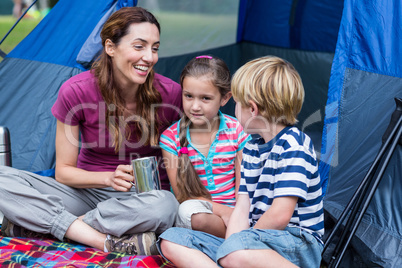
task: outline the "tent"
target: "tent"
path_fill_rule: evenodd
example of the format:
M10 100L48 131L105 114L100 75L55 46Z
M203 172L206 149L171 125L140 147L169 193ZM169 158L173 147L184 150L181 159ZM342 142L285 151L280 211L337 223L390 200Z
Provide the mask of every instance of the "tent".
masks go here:
M62 83L72 76L86 69L95 57L99 46L96 41L102 22L116 9L126 5L138 5L147 8L159 18L162 26L162 49L165 43L169 48L161 52L159 61L155 67L156 71L177 81L181 70L189 59L199 54L210 54L224 59L232 72L251 59L266 55L275 55L286 59L292 63L300 73L306 90L305 102L299 117L298 127L311 137L320 160L320 172L325 194L324 205L327 217L336 221L367 171L381 145L381 137L387 126L394 108L394 97L402 97L401 83L402 19L401 0L364 1L352 0L339 1L321 0L312 1L298 0L220 0L219 5L213 0L196 1L154 0L125 1L119 0L59 0L55 7L42 21L0 64L0 125L7 126L11 133L11 147L14 167L35 172L43 172L54 168L54 153L55 120L50 111ZM397 267L402 265L402 200L399 196L401 191L402 165L402 152L399 145L342 263L343 267ZM176 32L170 32L173 27L192 34L190 38L180 39ZM222 110L230 114L234 113L233 102L229 102ZM179 22L168 23L166 13L175 19L184 19ZM215 22L211 28L203 24L206 18ZM224 23L230 16L229 23Z

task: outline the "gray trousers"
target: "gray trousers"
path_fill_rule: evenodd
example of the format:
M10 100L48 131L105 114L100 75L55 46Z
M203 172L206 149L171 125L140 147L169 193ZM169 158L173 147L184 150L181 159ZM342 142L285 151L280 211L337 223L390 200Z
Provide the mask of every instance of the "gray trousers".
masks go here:
M50 233L62 241L68 228L79 216L84 215L84 222L100 232L116 236L153 231L159 234L173 226L179 205L172 193L164 190L153 191L137 194L133 191L129 192L118 192L111 188L93 189L80 189L67 186L58 182L54 178L45 177L32 173L0 165L0 209L6 218L18 225L30 230L41 233Z

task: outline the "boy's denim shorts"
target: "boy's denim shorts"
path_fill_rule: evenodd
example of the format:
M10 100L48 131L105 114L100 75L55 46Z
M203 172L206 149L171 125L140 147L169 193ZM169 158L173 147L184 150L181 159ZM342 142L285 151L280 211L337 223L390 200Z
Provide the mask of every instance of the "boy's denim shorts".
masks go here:
M226 240L214 236L206 233L188 229L180 228L171 228L166 231L159 237L158 246L159 252L163 255L160 249L160 239L165 239L174 243L202 251L206 255L216 262L221 258L237 250L246 250L271 249L275 251L291 262L300 267L320 267L321 257L323 246L314 236L299 228L295 227L288 227L283 230L271 230L255 229L251 228L232 235Z

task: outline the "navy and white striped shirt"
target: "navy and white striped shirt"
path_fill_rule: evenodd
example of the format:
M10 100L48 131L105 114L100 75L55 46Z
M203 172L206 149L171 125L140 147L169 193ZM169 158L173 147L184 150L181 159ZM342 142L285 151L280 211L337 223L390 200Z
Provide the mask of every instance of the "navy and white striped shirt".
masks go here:
M274 198L286 196L296 196L299 198L292 217L288 226L292 227L296 226L301 228L312 234L318 238L321 238L324 232L324 220L322 196L322 191L318 169L318 164L312 141L307 135L300 131L295 127L286 127L273 139L267 143L259 136L254 138L247 143L243 151L243 159L241 167L241 181L239 190L239 194L248 194L250 199L250 209L249 218L250 226L254 226L263 213L268 210L272 203Z

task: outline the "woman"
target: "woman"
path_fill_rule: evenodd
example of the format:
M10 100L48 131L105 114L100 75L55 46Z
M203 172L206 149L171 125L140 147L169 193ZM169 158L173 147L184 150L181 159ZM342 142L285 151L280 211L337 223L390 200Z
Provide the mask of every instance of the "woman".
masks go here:
M155 236L173 225L177 210L178 204L173 195L168 191L154 191L136 194L132 184L134 179L130 160L147 156L161 157L161 152L157 146L160 133L180 117L181 103L181 87L170 79L154 73L153 68L158 59L160 28L159 23L151 13L139 7L127 7L116 11L106 22L101 33L102 43L104 48L99 60L93 66L92 70L79 74L66 81L60 89L59 95L52 109L52 113L57 119L56 146L56 180L6 167L0 167L0 210L6 215L2 225L2 235L13 236L32 236L38 233L50 234L61 240L65 237L83 244L103 250L125 252L130 254L145 255L158 254L154 247ZM169 189L166 172L160 168L163 189Z

